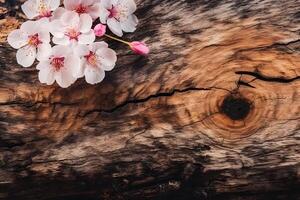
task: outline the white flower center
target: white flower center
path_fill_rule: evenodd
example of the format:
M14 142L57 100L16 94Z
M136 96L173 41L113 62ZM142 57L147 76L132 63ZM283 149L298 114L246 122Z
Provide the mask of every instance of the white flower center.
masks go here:
M81 4L77 6L75 10L78 14L88 13L87 12L87 7L82 5L83 4Z
M114 18L118 20L119 21L123 19L127 18L128 14L128 8L120 5L116 5L118 6L112 6L112 8L107 10L110 12L109 17L110 18Z
M63 57L53 57L50 63L55 70L55 71L59 71L63 66L64 68L64 62L65 58Z
M39 39L39 35L37 34L32 35L28 36L28 44L32 46L36 47L43 42Z
M97 64L97 57L94 52L90 51L88 55L84 56L88 63L92 66L96 66Z
M69 29L65 34L68 38L69 36L69 40L74 40L78 41L78 37L82 34L74 29Z
M48 18L52 16L52 12L51 11L48 7L43 0L39 0L38 5L39 18L47 17Z

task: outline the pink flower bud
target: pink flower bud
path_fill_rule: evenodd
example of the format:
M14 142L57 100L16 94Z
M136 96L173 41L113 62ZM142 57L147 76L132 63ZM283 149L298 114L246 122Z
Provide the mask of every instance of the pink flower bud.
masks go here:
M106 33L106 25L104 25L100 23L101 24L96 25L94 29L94 32L96 36L101 37Z
M132 42L129 44L131 48L136 54L143 55L148 55L150 51L146 44L143 42L136 41Z

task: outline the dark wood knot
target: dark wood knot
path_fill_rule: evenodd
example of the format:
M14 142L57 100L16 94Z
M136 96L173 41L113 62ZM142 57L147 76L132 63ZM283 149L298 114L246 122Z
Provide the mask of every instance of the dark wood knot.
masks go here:
M234 120L243 120L247 117L251 110L251 104L248 100L244 98L239 96L230 95L226 97L221 105L220 110L220 111L231 119Z

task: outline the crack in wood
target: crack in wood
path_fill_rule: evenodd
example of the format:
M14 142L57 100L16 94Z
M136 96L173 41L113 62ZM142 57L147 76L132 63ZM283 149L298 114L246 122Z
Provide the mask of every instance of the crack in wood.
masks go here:
M144 103L152 99L163 97L170 97L176 94L177 93L184 93L194 91L208 91L214 89L224 90L228 92L232 92L231 91L224 88L216 87L204 88L188 87L190 88L180 89L174 89L170 92L163 92L152 95L149 96L145 98L139 99L128 100L119 105L116 106L110 109L99 109L91 110L82 115L85 117L91 114L96 112L99 113L103 112L108 113L112 113L119 109L120 109L128 105L129 104L135 104Z
M300 80L300 76L297 76L293 78L289 78L279 77L269 77L257 72L245 71L236 71L235 73L239 75L248 75L256 78L255 79L255 80L259 80L267 82L271 82L284 83L290 83L297 80ZM253 81L254 80L250 81L253 82Z

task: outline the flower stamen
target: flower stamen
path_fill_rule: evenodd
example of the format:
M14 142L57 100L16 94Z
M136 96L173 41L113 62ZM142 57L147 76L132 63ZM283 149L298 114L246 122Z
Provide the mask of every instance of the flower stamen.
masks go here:
M88 13L87 12L87 7L82 5L81 3L75 10L78 14Z
M118 11L117 7L113 6L112 7L111 9L108 9L109 13L110 13L108 17L111 18L117 18L118 16Z
M70 40L74 40L78 41L78 38L81 33L73 29L70 29L70 31L69 29L65 35L70 38L68 39Z
M43 42L39 39L39 35L37 34L32 35L28 36L28 44L32 46L36 47Z
M88 55L84 56L88 63L92 66L96 66L97 64L97 57L94 52L90 51Z
M52 12L51 11L48 7L43 0L40 0L38 6L39 15L38 18L48 17L46 18L48 18L52 16Z
M55 71L59 71L64 65L64 62L65 58L63 57L56 57L52 58L52 59L50 63L52 65L55 70Z
M39 12L39 17L37 18L43 18L44 17L48 18L52 17L52 12L49 10L43 10Z

